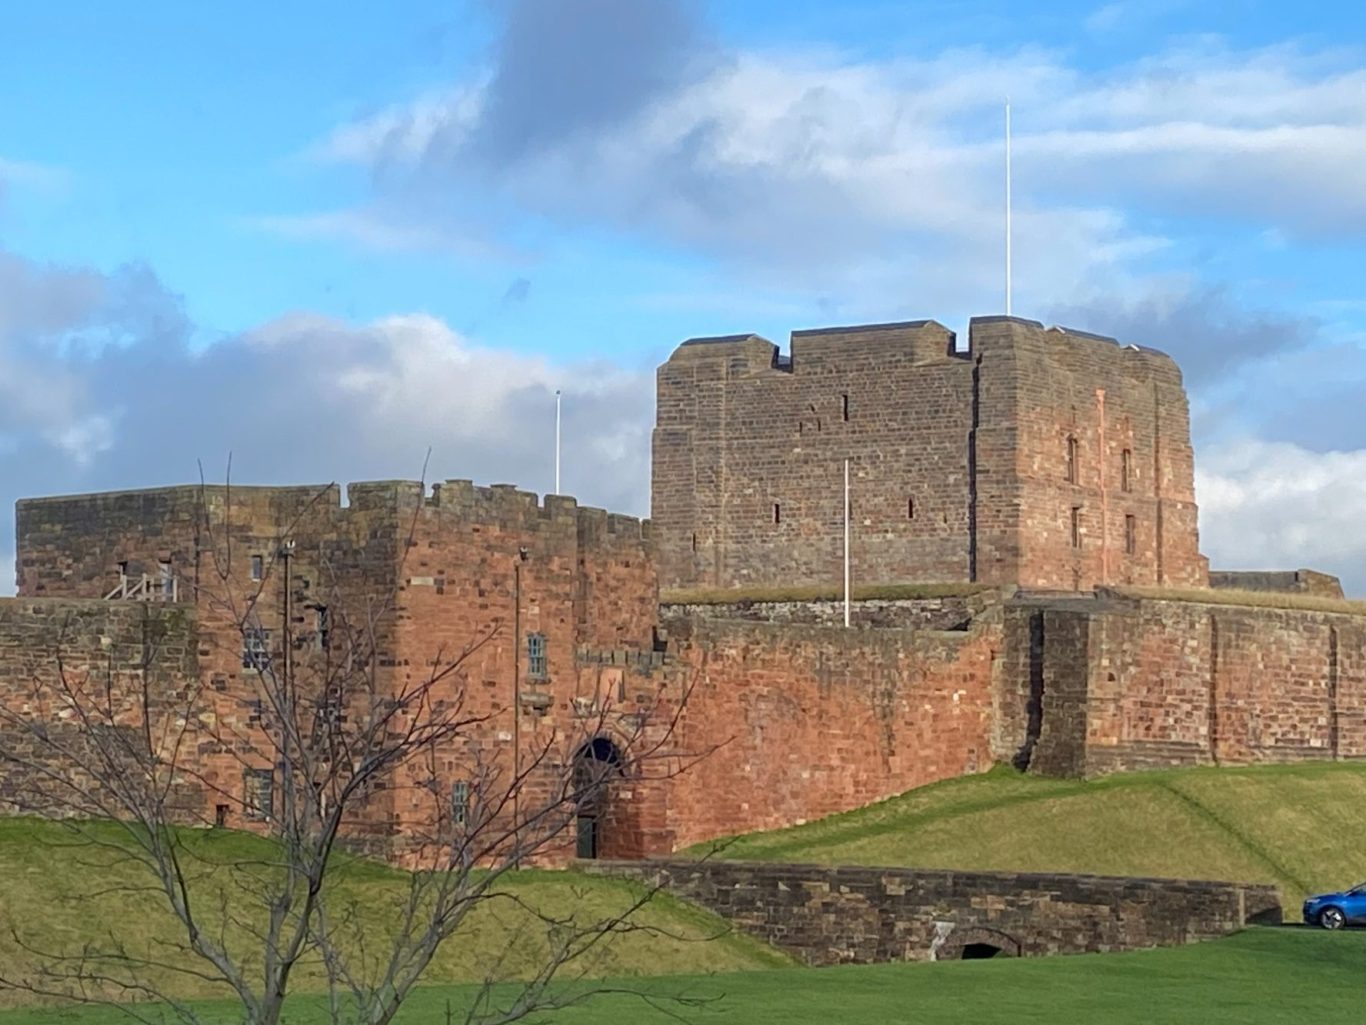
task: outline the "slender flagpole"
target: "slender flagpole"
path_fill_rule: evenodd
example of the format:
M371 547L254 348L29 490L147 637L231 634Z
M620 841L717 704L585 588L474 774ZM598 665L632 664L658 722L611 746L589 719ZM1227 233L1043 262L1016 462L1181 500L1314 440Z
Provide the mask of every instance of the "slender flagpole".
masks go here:
M850 539L851 535L850 520L850 500L849 459L845 458L844 463L844 625L848 629L851 620L850 587Z
M561 494L561 391L557 389L555 393L556 401L555 446L555 471L554 490L556 495Z
M1005 307L1007 317L1012 315L1012 151L1011 106L1008 98L1005 104Z

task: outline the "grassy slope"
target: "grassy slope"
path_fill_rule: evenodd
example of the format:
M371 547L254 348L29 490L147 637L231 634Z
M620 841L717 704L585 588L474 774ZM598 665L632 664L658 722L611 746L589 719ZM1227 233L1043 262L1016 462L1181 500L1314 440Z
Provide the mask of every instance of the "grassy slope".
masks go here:
M995 870L1073 871L1105 874L1263 881L1279 884L1287 907L1295 909L1306 892L1337 888L1366 878L1366 765L1312 763L1290 766L1181 770L1115 776L1088 782L1035 778L999 771L925 787L875 805L794 828L740 837L722 848L722 858Z
M97 848L72 846L70 833L58 824L29 819L0 819L0 974L19 973L34 960L24 947L73 953L90 941L102 943L111 929L130 950L146 952L180 936L159 894L129 892L131 884L145 884L148 878ZM635 919L658 930L616 938L597 949L583 969L594 975L631 975L643 973L733 971L786 965L787 958L756 940L729 931L720 919L660 894ZM429 974L432 982L482 979L492 953L512 946L502 974L515 978L525 973L545 947L544 930L508 901L480 909L462 932L447 944ZM510 876L507 888L523 901L557 915L575 914L590 922L624 910L639 891L630 883L570 873L526 871ZM380 938L406 892L407 876L373 862L350 862L336 883L355 905L371 945ZM268 855L269 849L262 840L245 834L218 831L192 834L203 877L196 888L202 914L212 919L217 892L226 884L238 910L247 907L223 864ZM186 997L212 994L207 984L174 981L173 991ZM0 1005L31 1001L0 990ZM303 985L317 985L317 970L304 972ZM228 935L243 944L245 932L231 927ZM177 964L191 963L187 957L172 954ZM164 972L157 980L163 984L174 977ZM699 941L721 934L716 943ZM114 826L101 835L117 836Z
M681 1020L703 1025L793 1025L834 1022L844 1025L969 1022L975 1025L1190 1025L1295 1025L1308 1021L1336 1024L1362 1020L1361 964L1366 960L1366 932L1322 933L1305 929L1253 929L1231 938L1188 947L1126 954L948 963L940 965L888 965L649 979L626 983L662 998L688 996L705 1002L687 1008L666 1001L655 1009L636 996L613 995L534 1020L563 1025L594 1025L605 1022L669 1025ZM445 1021L446 1002L458 1013L470 994L465 988L433 987L416 994L399 1017L400 1025ZM20 1011L0 1014L0 1025L94 1025L110 1020L106 1010ZM289 1010L290 1025L321 1025L326 1019L316 1001L299 1001ZM237 1020L230 1005L210 1005L203 1008L205 1025L229 1025Z

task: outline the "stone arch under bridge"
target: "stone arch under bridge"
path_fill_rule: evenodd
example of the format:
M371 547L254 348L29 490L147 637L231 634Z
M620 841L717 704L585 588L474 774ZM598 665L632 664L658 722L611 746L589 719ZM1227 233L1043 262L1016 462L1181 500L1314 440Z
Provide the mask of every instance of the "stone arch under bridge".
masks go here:
M1001 931L978 927L952 928L941 947L935 950L935 961L983 959L997 957L1022 957L1023 946L1019 940Z

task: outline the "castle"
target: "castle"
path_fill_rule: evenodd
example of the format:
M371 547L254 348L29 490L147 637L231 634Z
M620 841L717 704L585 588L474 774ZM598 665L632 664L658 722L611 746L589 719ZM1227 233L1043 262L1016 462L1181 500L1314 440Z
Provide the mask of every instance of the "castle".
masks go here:
M1219 587L1295 590L1341 598L1335 579L1314 573L1212 574L1199 552L1188 409L1178 367L1160 352L1017 318L976 318L965 344L934 321L794 333L788 356L757 335L686 341L659 370L650 522L502 486L394 481L336 487L189 487L28 500L18 503L18 598L0 600L0 703L27 711L61 665L132 676L169 691L192 679L214 695L213 723L247 735L259 713L246 683L260 656L326 651L331 610L392 591L397 601L375 624L381 674L395 686L456 651L469 653L453 680L480 719L479 750L514 764L548 736L570 733L608 706L625 722L632 706L665 695L677 719L670 745L707 756L677 776L616 784L577 853L611 858L663 854L715 837L798 823L1005 762L1033 772L1077 776L1144 767L1366 757L1366 621L1341 602L1289 609L1234 602ZM189 797L199 818L255 828L269 802L273 765L242 769L241 753L206 741L196 750L206 787ZM250 590L281 557L288 562L253 599L261 630L244 641L210 596L212 578ZM369 829L379 838L404 836L417 817L416 782L371 797ZM839 601L847 532L854 584L884 588L852 605L852 626L845 629ZM438 770L458 786L468 748L444 750ZM610 719L591 743L618 743ZM149 664L145 639L153 627L159 642Z

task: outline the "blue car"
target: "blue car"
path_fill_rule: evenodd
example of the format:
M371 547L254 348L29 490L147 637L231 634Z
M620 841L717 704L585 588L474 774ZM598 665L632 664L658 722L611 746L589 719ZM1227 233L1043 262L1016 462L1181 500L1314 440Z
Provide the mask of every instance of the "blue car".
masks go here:
M1319 895L1308 898L1303 905L1303 916L1306 923L1331 930L1351 924L1366 924L1366 882L1346 891Z

